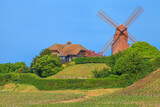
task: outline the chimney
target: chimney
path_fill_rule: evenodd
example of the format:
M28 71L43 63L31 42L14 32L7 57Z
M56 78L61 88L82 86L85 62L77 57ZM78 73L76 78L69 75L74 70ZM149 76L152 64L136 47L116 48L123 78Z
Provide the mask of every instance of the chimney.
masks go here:
M71 44L70 40L69 42L68 40L67 45Z

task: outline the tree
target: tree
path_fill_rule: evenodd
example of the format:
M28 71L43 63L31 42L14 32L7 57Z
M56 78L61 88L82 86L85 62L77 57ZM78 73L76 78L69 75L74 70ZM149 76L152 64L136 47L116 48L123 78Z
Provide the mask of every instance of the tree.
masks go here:
M159 68L160 68L160 53L159 55L154 57L151 61L153 67L151 67L155 70Z
M0 73L5 73L16 72L20 73L21 71L21 73L25 70L23 69L28 67L26 66L25 62L17 62L14 64L15 63L10 63L0 64Z
M32 70L33 65L35 65L36 61L40 58L45 55L51 55L52 53L52 51L47 48L45 49L43 49L39 54L39 56L34 57L33 60L30 65L31 71L32 72L33 72L33 68Z
M35 73L41 77L45 77L53 75L60 71L62 69L61 65L61 61L59 57L58 59L57 56L51 55L44 55L41 57L37 58L35 64L32 65L32 69Z
M141 55L138 55L140 54L136 51L131 51L129 52L122 57L119 58L116 62L114 66L114 70L112 71L117 75L128 74L132 77L130 78L137 79L137 77L141 72L142 67L144 63L144 61Z
M132 44L132 46L124 51L124 55L126 53L128 53L128 51L138 51L139 55L141 55L143 57L152 57L156 56L160 54L160 51L155 47L146 42L142 42L140 41L134 44Z
M40 53L40 57L45 56L43 55L48 55L52 54L52 51L47 48L45 49L43 49Z
M16 62L15 65L16 69L19 69L24 67L25 66L26 66L25 62Z
M15 72L16 69L15 64L11 63L7 63L3 64L0 64L0 73L6 73Z

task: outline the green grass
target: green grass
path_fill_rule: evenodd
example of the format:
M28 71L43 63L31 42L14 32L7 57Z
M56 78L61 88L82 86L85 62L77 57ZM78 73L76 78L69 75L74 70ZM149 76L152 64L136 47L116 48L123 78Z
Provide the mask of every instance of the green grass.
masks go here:
M34 106L32 107L37 106L41 107L39 106L60 107L159 107L160 103L160 96L155 96L157 97L153 96L121 96L113 97L109 95L102 95L104 96L93 97L89 99L86 99L82 101L69 103L64 103L48 104L37 104L36 105L34 104L30 106Z
M122 94L129 95L147 95L145 96L150 95L148 96L152 95L150 96L159 95L160 95L160 69L159 69L155 71L142 79L128 87L123 90L118 92L119 93L115 93L118 95L124 95Z
M0 92L0 106L10 106L17 105L15 106L19 105L20 106L24 105L39 104L48 104L57 103L62 101L75 99L80 98L85 96L81 94L67 93L20 93L12 92L14 93L10 92Z
M104 67L108 67L106 64L102 63L90 63L88 64L80 64L67 67L63 70L56 74L50 77L47 78L51 78L53 79L62 78L81 78L79 79L83 78L81 79L85 78L83 79L88 78L92 78L93 76L92 72L90 72L96 69L100 70L104 68Z

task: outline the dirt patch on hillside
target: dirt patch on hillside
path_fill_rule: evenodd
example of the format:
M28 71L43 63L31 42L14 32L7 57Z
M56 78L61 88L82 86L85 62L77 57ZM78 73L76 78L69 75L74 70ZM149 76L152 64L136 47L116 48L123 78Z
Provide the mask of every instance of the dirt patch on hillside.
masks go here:
M18 84L8 83L10 84L5 84L5 85L0 87L0 90L3 91L16 92L35 92L40 91L35 87L30 85L22 84Z

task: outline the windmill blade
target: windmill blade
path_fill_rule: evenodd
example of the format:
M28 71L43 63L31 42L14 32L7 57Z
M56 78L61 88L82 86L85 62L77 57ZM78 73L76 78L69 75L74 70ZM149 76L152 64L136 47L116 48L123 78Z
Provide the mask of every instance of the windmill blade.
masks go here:
M103 20L105 22L109 24L109 25L115 29L120 25L117 23L108 15L102 10L100 10L97 14L97 16Z
M133 35L128 36L130 35L128 33L128 35L124 33L123 34L125 35L135 43L136 43L136 40L133 39L135 38L129 37Z
M121 40L122 39L117 40L116 44L114 44L114 49L112 48L113 49L112 52L116 50L116 48L120 45L118 44L122 41ZM120 37L119 35L118 39Z
M111 46L113 45L111 45L104 51L103 55L105 55L105 57L112 48Z
M134 40L133 43L135 41L136 42L139 40L134 36L128 32L129 37L130 37ZM130 38L129 40L131 40Z
M144 11L139 5L132 13L125 22L124 24L126 28L127 27L128 27L140 16Z
M113 39L113 35L105 44L100 50L99 52L102 52L110 43Z
M100 53L103 54L105 53L103 52L107 53L106 52L113 42L114 42L120 37L116 37L116 38L112 38L114 39L110 41L112 42L107 42L110 44L106 45L106 46L102 52ZM114 37L116 35L112 36Z

